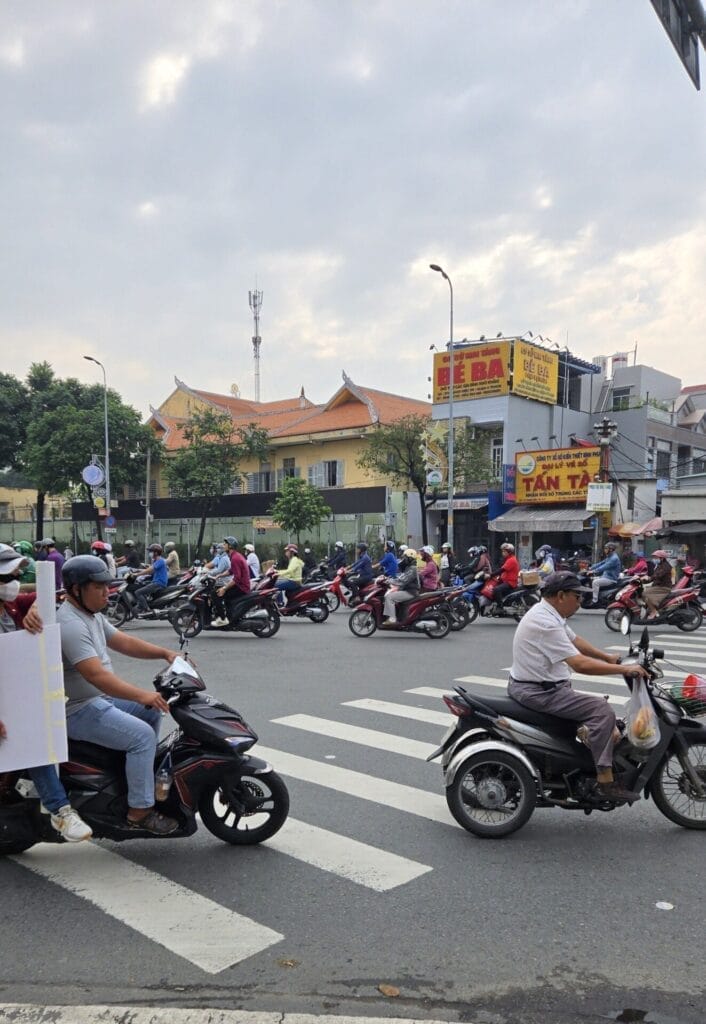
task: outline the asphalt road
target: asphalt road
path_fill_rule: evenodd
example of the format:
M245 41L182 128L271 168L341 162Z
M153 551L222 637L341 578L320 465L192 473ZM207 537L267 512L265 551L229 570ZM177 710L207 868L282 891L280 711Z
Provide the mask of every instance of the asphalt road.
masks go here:
M456 826L445 807L440 768L420 756L443 735L444 724L422 719L445 710L439 697L409 692L422 687L441 689L465 675L483 676L485 693L509 665L514 625L511 621L478 622L444 640L380 634L366 640L353 638L342 609L322 625L285 620L277 637L265 641L244 635L203 634L190 645L211 692L239 709L255 727L268 757L286 778L291 793L292 839L249 849L230 848L202 829L192 840L40 847L0 864L3 917L0 1002L149 1004L443 1019L493 1024L551 1024L619 1019L689 1024L703 1021L704 833L681 830L662 817L650 801L604 815L538 810L523 831L504 841L480 841ZM150 893L178 913L178 931L198 935L205 906L229 914L245 936L253 923L275 938L259 951L219 970L206 970L150 932L149 907ZM706 661L706 632L690 637L668 629L683 664L690 672ZM621 636L607 632L598 613L581 613L573 620L576 630L600 645L624 644ZM123 676L148 686L153 665L115 659ZM172 630L157 624L139 624L130 629L160 643L172 643ZM113 910L101 909L88 881L107 878ZM130 927L128 909L138 899L148 911L144 926ZM618 678L595 691L621 693ZM617 1016L627 1008L650 1012L649 1016ZM400 991L388 998L377 988L382 982Z

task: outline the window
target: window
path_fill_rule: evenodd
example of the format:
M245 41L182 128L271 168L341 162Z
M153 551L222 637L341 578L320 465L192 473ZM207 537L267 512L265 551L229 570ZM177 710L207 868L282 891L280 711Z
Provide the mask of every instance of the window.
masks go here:
M275 491L276 488L275 483L276 475L272 469L270 463L262 463L258 472L247 474L247 485L248 493L258 493Z
M630 406L630 399L631 387L624 387L622 388L613 388L613 403L612 407L613 411L627 410Z
M493 477L499 480L502 476L503 454L503 437L491 439L491 458Z
M627 510L633 513L635 506L635 495L636 489L635 485L628 485L627 490Z
M10 520L10 502L0 502L0 520Z
M310 485L319 488L342 487L344 483L344 464L343 460L326 460L308 467L307 478Z
M656 474L657 478L668 478L670 475L670 466L671 456L670 452L658 451L656 454Z
M706 456L698 456L693 459L692 472L695 474L702 473L706 473Z
M295 462L294 458L283 459L283 464L282 468L277 470L277 490L281 490L282 484L285 479L299 477L301 474L300 468L295 466Z

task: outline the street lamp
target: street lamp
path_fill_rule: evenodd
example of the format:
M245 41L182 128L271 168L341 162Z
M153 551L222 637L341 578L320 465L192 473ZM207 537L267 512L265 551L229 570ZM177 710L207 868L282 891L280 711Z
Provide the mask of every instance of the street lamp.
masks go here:
M107 515L111 515L110 491L109 441L108 422L108 402L106 376L105 368L101 362L93 357L89 356L84 356L83 358L96 364L101 368L103 374L104 390L104 429L105 451L105 463L106 503Z
M453 309L453 288L451 280L442 267L437 264L430 264L430 269L441 274L448 283L450 291L450 320L448 350L449 354L449 389L448 412L448 502L447 525L447 541L453 551L453 537L454 515L453 504L454 482L454 433L453 412L454 390Z

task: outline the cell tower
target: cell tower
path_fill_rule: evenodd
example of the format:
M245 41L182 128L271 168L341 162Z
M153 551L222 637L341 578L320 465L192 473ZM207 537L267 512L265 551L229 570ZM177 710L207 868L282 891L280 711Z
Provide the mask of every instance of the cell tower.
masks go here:
M262 304L263 294L260 290L249 291L249 305L253 314L254 324L254 335L252 339L254 363L255 401L260 403L260 351L261 339L259 331L259 317Z

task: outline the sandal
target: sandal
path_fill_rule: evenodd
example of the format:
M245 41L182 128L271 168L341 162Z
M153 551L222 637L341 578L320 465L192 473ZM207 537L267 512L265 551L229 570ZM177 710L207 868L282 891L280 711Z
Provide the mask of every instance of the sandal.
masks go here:
M152 809L148 814L138 820L126 819L127 827L132 830L146 831L155 835L163 836L170 835L179 829L179 823L175 820L167 817Z

